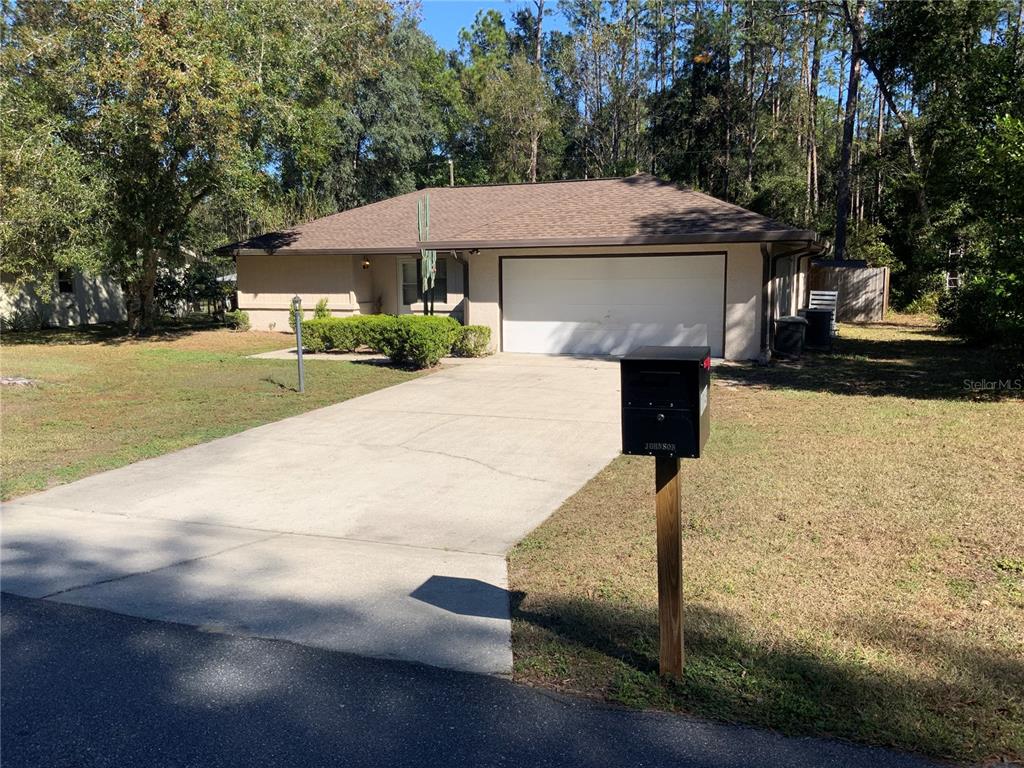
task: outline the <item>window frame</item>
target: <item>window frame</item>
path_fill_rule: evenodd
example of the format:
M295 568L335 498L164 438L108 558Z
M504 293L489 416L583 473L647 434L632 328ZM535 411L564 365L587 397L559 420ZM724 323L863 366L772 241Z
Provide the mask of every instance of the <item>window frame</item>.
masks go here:
M398 271L399 306L401 310L412 312L423 307L424 298L420 279L421 257L399 258ZM448 308L448 302L450 294L448 286L448 256L437 255L437 273L435 277L435 286L434 303L436 308ZM405 281L405 267L411 264L414 268L414 274L416 297L414 302L406 304L406 288L413 284ZM439 292L439 287L443 287L443 293Z
M58 295L74 295L75 291L75 276L73 270L69 269L58 269L56 278Z

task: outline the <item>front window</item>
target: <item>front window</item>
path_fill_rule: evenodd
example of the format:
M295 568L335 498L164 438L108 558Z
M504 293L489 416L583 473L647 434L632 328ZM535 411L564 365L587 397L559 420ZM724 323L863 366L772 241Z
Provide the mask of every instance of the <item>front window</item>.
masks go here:
M407 306L423 301L423 294L420 277L421 259L414 261L403 261L401 265L402 287L402 304ZM435 281L433 299L436 304L446 304L448 300L447 277L447 258L438 256L436 262Z
M73 272L68 269L62 269L58 271L57 279L58 285L58 290L60 294L74 294Z

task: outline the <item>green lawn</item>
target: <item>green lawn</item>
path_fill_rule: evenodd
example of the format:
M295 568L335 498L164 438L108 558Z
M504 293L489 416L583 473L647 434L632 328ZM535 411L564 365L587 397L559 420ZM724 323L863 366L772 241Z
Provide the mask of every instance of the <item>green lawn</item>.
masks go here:
M775 728L790 734L831 735L961 760L1024 759L1024 407L1019 392L970 391L964 380L995 380L1006 364L994 353L981 353L936 334L926 323L903 322L844 328L836 353L785 366L716 368L711 401L712 431L705 460L683 462L685 620L687 667L681 684L658 679L653 459L617 458L510 554L515 676L520 681L643 708L656 708Z
M291 361L251 360L244 356L287 346L291 338L285 334L178 329L150 339L133 341L106 327L82 331L49 331L27 334L5 334L0 349L0 370L4 375L37 379L36 387L8 386L2 387L0 471L3 500L195 444L343 400L414 378L417 374L359 363L311 361L306 364L306 394L296 393L296 364Z

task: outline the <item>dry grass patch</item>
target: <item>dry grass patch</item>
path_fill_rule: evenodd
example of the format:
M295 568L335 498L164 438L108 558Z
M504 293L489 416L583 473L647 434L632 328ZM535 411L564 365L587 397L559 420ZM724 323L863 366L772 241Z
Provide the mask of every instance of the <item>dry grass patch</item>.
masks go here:
M652 459L617 458L509 555L512 587L518 594L512 629L517 679L638 707L653 707L772 727L790 733L838 736L963 760L1024 757L1024 407L1019 399L965 389L964 378L997 378L992 360L940 335L919 320L845 329L836 353L789 366L717 368L712 396L712 432L706 460L683 462L683 483L687 668L682 684L663 683L657 676L657 600Z
M0 368L5 376L20 376L36 380L37 386L3 387L2 398L2 445L0 449L0 493L6 499L226 435L405 381L418 374L357 363L308 361L306 394L297 395L295 361L253 360L245 356L288 346L289 336L276 333L178 329L143 341L126 338L113 328L102 328L5 335L0 353Z

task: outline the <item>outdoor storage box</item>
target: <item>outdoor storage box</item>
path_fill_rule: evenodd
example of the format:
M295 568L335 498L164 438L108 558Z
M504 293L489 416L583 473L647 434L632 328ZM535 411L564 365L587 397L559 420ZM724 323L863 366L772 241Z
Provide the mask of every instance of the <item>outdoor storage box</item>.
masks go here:
M832 310L821 308L807 308L799 310L799 315L807 320L808 324L806 329L805 344L806 348L830 350L832 343Z
M773 343L772 347L775 352L781 355L799 357L803 350L808 321L802 317L794 316L788 316L775 319Z
M688 458L700 458L708 436L709 428L710 348L706 346L690 347L651 347L640 347L621 359L622 446L624 454Z

